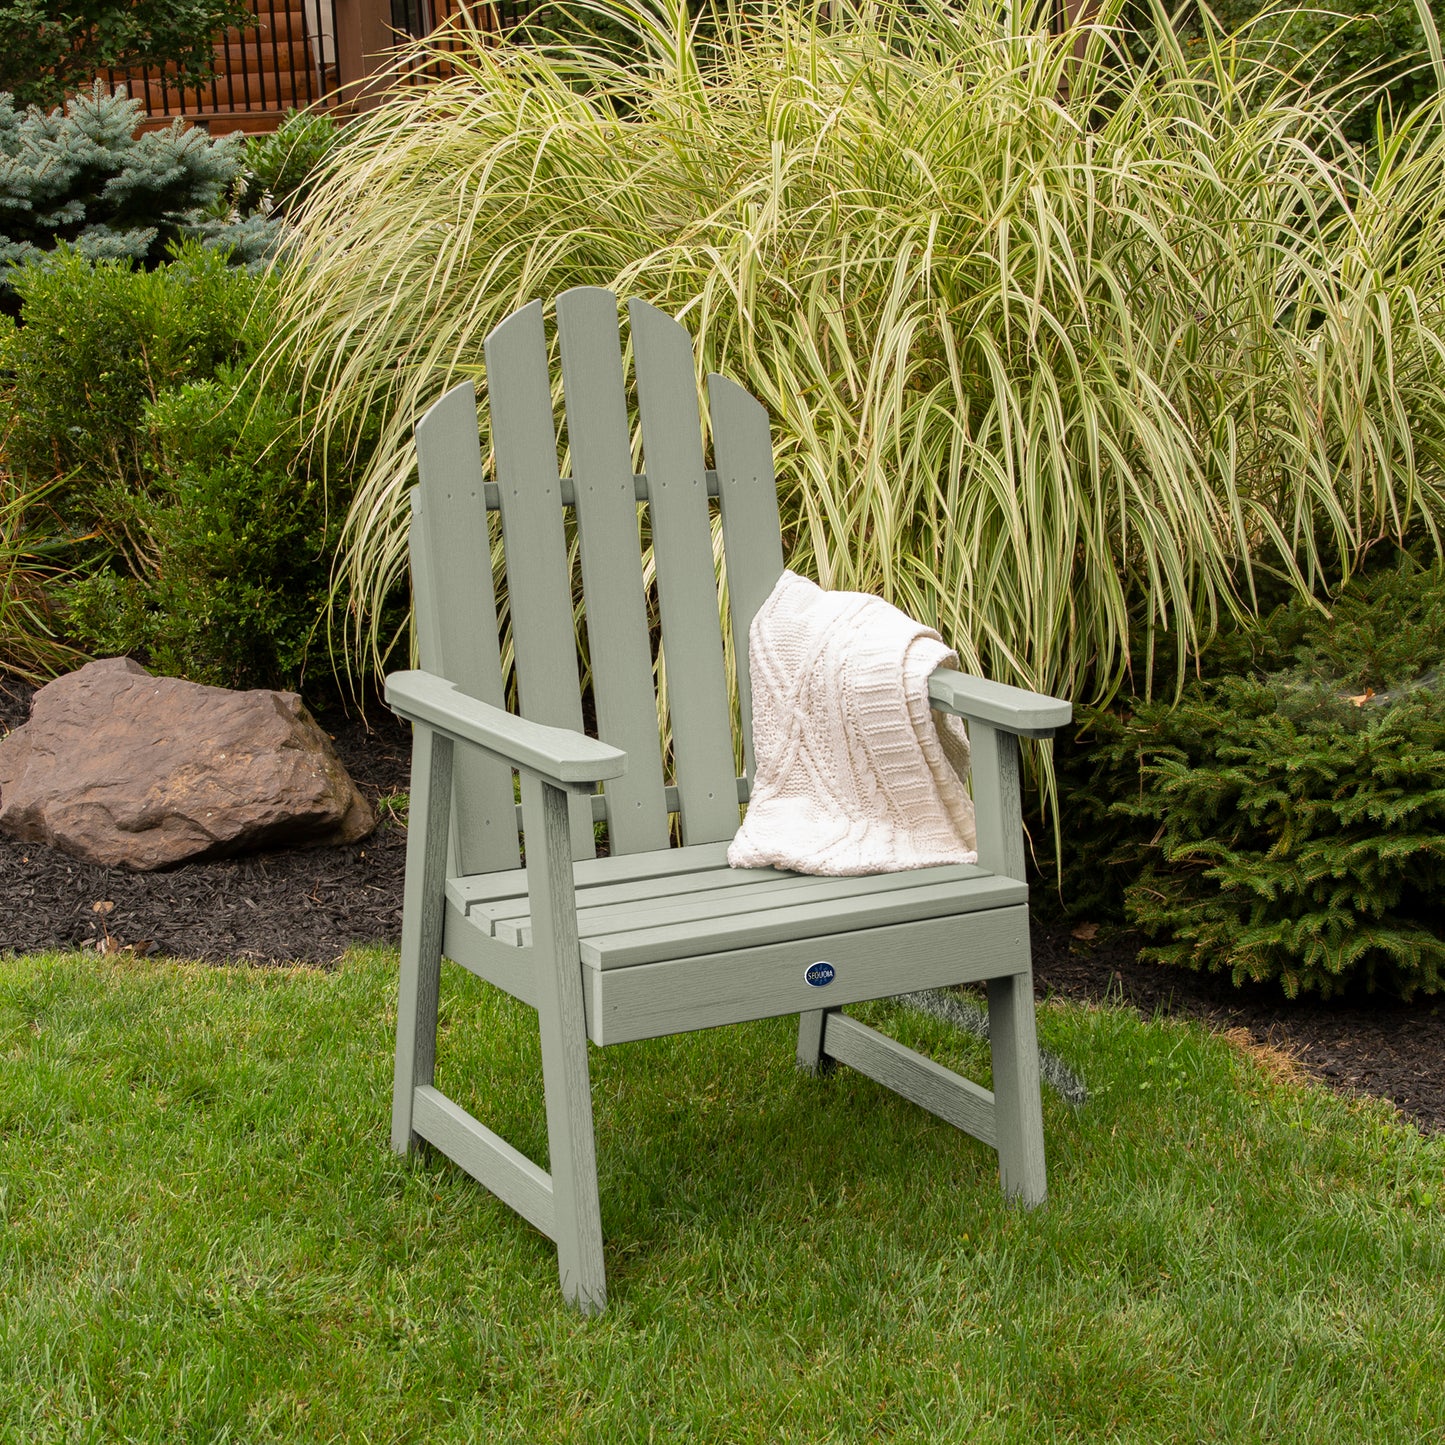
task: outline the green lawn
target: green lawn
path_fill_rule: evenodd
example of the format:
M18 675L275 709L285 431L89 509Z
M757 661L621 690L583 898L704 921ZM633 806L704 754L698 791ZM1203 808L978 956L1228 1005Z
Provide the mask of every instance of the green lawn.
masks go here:
M1046 1096L1051 1203L1032 1215L1003 1206L988 1151L856 1075L814 1080L795 1074L786 1019L593 1054L610 1298L605 1316L586 1322L561 1305L550 1244L445 1161L404 1164L387 1151L394 952L356 952L335 973L218 969L54 955L0 962L0 1441L267 1441L1159 1441L1420 1442L1445 1435L1445 1139L1425 1139L1379 1103L1354 1103L1290 1082L1195 1026L1068 1006L1041 1011L1041 1040L1084 1076L1095 1098L1078 1116ZM535 1041L526 1009L449 972L441 1081L536 1157L545 1149ZM868 1015L940 1057L987 1075L983 1046L930 1020L881 1005Z

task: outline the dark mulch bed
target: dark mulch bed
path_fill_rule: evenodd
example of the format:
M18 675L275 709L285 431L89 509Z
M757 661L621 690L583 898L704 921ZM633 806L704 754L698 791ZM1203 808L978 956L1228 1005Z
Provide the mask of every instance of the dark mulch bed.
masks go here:
M260 963L331 963L353 942L399 939L406 831L383 809L381 824L371 837L346 847L281 850L140 874L86 864L49 848L0 839L0 952L82 947L125 948L201 961L245 960ZM372 802L408 787L409 735L381 703L373 702L362 716L317 714L356 783ZM32 688L0 678L0 732L26 722Z
M0 840L0 951L28 952L61 947L125 949L198 960L330 964L352 943L399 940L405 832L386 815L374 836L350 847L284 851L181 867L157 874L136 874L86 865L48 848ZM1236 991L1223 980L1137 962L1138 940L1127 935L1080 940L1064 925L1035 927L1034 965L1040 995L1132 1005L1144 1013L1199 1017L1217 1029L1246 1029L1253 1041L1286 1051L1308 1072L1341 1090L1387 1097L1426 1129L1445 1130L1445 1002L1426 998L1407 1004L1367 997L1326 1004L1309 1000L1290 1002L1264 987ZM377 702L360 715L319 715L350 773L372 801L408 787L409 739L405 729ZM28 717L29 687L0 677L0 730L19 726Z

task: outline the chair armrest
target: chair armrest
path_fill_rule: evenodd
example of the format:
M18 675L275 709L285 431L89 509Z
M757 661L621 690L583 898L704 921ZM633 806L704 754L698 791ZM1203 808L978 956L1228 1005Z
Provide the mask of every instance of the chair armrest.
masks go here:
M929 677L929 698L934 708L979 721L1014 735L1033 737L1051 737L1055 730L1071 721L1072 708L1069 702L974 676L951 669L939 668Z
M564 787L590 784L623 775L627 762L625 752L575 731L538 724L474 699L443 678L424 671L414 670L390 674L385 681L385 702L394 712L410 721L431 726L453 738L474 745L516 767Z

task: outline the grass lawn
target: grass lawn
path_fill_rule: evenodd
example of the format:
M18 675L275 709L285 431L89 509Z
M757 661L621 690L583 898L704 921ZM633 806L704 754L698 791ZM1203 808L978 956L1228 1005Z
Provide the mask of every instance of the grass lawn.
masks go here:
M394 952L357 951L335 972L222 969L53 955L0 961L0 1441L1014 1441L1426 1441L1445 1437L1445 1138L1425 1139L1378 1102L1352 1103L1296 1081L1195 1026L1073 1006L1042 1009L1040 1039L1084 1076L1095 1097L1078 1116L1046 1095L1051 1202L1031 1215L1003 1205L990 1152L855 1074L814 1080L795 1074L786 1019L593 1053L610 1307L586 1322L561 1305L551 1244L444 1160L405 1164L387 1152ZM440 1081L533 1157L546 1158L537 1050L529 1012L456 971L446 976ZM866 1016L986 1080L986 1050L935 1021L880 1004Z

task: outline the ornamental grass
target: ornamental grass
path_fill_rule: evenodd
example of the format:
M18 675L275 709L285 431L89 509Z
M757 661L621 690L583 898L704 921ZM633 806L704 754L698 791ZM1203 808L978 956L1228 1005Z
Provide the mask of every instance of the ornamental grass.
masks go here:
M614 40L504 44L456 26L401 54L400 65L446 73L400 89L349 126L340 164L301 209L299 237L281 281L281 329L272 363L296 368L321 439L347 439L376 419L382 436L352 504L337 578L354 657L379 659L394 641L378 624L382 601L403 575L414 421L452 383L484 379L483 337L518 305L583 284L605 285L676 314L698 338L699 369L726 372L770 409L791 566L831 587L874 591L938 627L973 671L1082 700L1108 698L1139 655L1176 677L1221 616L1248 612L1262 571L1312 590L1340 582L1378 538L1439 537L1445 445L1445 139L1438 104L1399 119L1368 155L1346 143L1330 101L1212 32L1186 53L1164 25L1147 59L1133 59L1112 4L1084 32L1050 36L1044 13L970 0L886 0L810 15L771 0L689 21L685 11L600 0L588 13Z

